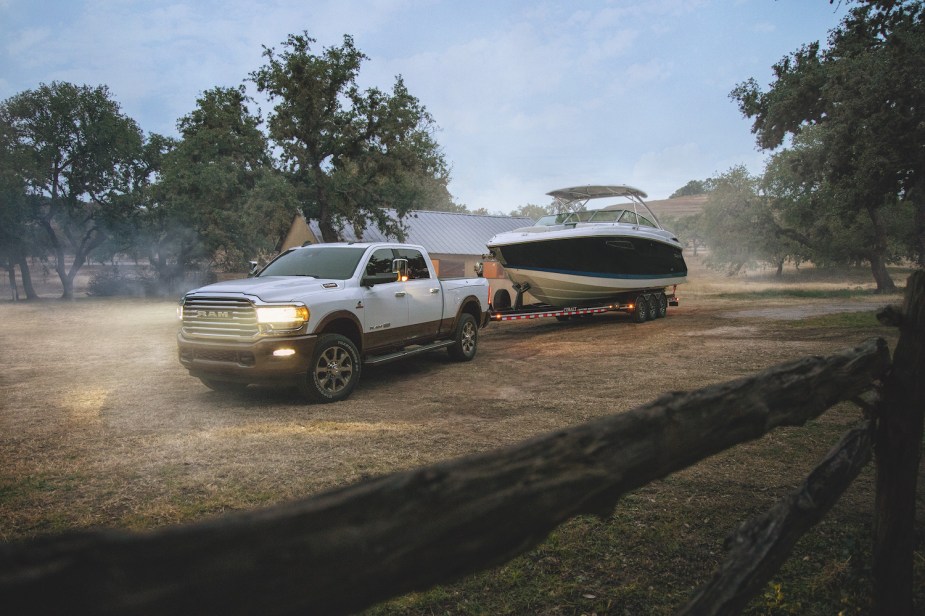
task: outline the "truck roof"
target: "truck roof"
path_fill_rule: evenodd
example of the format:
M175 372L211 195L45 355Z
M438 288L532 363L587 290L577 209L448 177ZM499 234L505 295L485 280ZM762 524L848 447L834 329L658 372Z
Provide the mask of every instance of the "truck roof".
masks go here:
M322 242L313 244L307 243L294 248L298 249L319 246L347 246L367 248L377 246L381 246L385 247L392 246L396 246L414 248L420 249L426 252L424 247L419 245L400 242Z

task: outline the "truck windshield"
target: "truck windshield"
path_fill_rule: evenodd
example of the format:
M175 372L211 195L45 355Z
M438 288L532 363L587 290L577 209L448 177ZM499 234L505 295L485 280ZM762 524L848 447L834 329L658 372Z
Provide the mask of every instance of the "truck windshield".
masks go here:
M259 273L257 277L278 276L308 276L325 279L337 279L344 280L352 277L366 249L362 247L346 246L332 246L315 245L306 247L294 249L280 255L269 264Z

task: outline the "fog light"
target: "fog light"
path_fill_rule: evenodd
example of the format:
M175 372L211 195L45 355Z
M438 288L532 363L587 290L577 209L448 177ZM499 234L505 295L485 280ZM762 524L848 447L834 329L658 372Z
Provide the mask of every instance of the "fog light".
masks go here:
M294 355L296 351L294 349L284 348L282 349L277 349L272 352L273 356L278 357L288 357Z

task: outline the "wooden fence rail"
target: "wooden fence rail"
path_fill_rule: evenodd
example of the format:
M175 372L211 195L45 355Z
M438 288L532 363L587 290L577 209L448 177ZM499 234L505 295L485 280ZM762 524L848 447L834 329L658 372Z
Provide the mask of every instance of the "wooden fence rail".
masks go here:
M128 533L109 530L81 532L0 545L0 605L13 607L12 613L276 614L299 613L346 614L398 595L443 583L504 562L538 544L558 525L577 514L608 514L623 494L781 426L802 425L839 401L854 400L894 374L885 341L877 339L826 357L809 357L777 366L756 375L688 393L670 393L633 410L555 432L504 449L369 480L286 505L143 533ZM870 456L876 421L850 432L795 492L764 516L746 524L732 540L732 554L715 577L684 609L685 613L728 613L740 608L773 574L799 536L826 512ZM918 394L925 379L919 371Z

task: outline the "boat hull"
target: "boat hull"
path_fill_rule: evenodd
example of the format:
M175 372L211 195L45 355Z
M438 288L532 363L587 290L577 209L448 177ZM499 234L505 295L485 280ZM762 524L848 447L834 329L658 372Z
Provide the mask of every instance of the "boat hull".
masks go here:
M542 239L525 235L506 239L499 236L489 243L489 248L505 268L507 276L516 284L529 286L529 293L544 303L559 307L588 305L607 301L637 290L665 287L686 282L687 268L679 245L656 239L627 234L602 234L598 232L591 235L579 235L574 233L569 237L551 237Z

